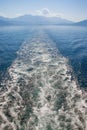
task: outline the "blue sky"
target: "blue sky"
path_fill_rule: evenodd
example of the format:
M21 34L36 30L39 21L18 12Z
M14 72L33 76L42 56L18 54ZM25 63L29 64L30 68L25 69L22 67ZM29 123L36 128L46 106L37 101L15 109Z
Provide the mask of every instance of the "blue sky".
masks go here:
M67 19L74 21L79 21L85 19L87 19L87 0L0 0L0 15L2 16L11 17L15 17L26 14L43 15L43 12L44 14L45 15L44 11L45 13L46 11L46 15L55 16L60 16Z

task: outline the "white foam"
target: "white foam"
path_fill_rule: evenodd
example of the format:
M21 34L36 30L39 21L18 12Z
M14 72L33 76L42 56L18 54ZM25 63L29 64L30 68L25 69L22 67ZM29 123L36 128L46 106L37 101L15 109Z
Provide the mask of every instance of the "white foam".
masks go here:
M32 111L33 111L26 120L25 124L23 124L23 127L27 130L27 129L38 130L47 130L48 126L54 130L59 129L63 130L61 129L67 130L68 125L70 125L71 129L75 130L81 128L85 130L87 129L87 104L85 101L87 97L86 92L82 93L82 91L77 88L77 85L75 80L71 80L71 76L67 61L67 59L59 54L55 44L52 41L47 34L43 32L40 32L34 36L31 41L25 42L19 50L17 59L15 60L9 70L9 74L11 78L11 79L6 80L5 82L7 89L2 96L2 98L5 97L5 100L2 101L3 107L1 107L1 116L3 115L4 119L3 120L5 119L6 123L3 127L8 124L8 125L12 125L13 129L17 130L17 127L21 128L22 127L20 123L21 117L24 113L28 105L30 104L26 104L26 102L31 103L32 100ZM10 112L10 113L14 118L13 122L8 122L7 118L3 110L4 110L7 104ZM22 94L26 95L28 92L27 98ZM9 106L9 101L11 101L11 106ZM72 121L71 122L67 121L67 119ZM37 116L37 120L36 122L36 118ZM3 130L2 127L1 130ZM11 95L12 97L9 96ZM32 125L33 122L33 127Z

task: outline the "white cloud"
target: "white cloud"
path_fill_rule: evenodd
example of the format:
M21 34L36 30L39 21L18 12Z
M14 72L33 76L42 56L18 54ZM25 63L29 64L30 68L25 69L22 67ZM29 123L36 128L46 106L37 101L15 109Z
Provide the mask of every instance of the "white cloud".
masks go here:
M50 13L49 9L45 8L43 9L42 10L42 14L45 15L50 15Z
M63 14L61 13L57 13L51 12L48 8L44 8L40 10L38 10L36 11L36 15L44 16L49 17L63 17Z

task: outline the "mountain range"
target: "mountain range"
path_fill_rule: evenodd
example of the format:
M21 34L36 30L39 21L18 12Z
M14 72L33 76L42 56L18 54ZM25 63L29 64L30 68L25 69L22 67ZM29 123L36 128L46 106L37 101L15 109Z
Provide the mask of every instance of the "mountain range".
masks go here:
M83 26L87 26L87 20L85 20L78 22L74 22L58 17L51 17L39 16L27 15L23 15L25 16L21 16L14 18L8 18L0 16L0 26L4 26L17 25L68 25Z

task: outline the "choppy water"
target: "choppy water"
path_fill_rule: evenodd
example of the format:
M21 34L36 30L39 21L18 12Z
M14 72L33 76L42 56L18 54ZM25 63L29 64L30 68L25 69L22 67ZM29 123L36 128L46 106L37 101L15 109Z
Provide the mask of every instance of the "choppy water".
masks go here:
M45 28L46 32L48 33L50 38L53 40L61 54L69 59L69 65L70 63L73 69L74 73L74 74L78 80L81 87L82 87L86 88L87 86L87 50L87 28L85 27L67 27L63 26L61 27L57 26L53 26L45 27L47 26L42 27L38 26L38 27L33 26L35 27L4 27L0 28L0 76L1 74L0 79L3 77L2 75L11 64L16 57L16 52L19 48L22 43L28 39L32 37L32 36L37 30Z
M74 77L72 77L72 70L70 66L69 65L69 59L62 55L61 56L60 45L58 50L58 43L55 42L53 38L53 34L51 29L52 27L49 28L45 27L45 29L40 27L39 26L37 31L37 27L34 28L32 28L32 32L28 31L24 41L21 45L17 52L17 55L15 59L12 63L8 70L8 73L1 84L0 93L0 130L86 130L87 128L87 93L83 91L82 91L78 88L77 83ZM57 33L54 34L58 35Z
M86 89L87 85L87 27L52 27L48 29L48 31L50 35L50 36L55 43L56 43L58 48L63 55L68 58L71 65L73 67L74 73L78 80L81 87L85 87Z
M31 38L32 34L32 31L34 34L32 27L31 30L29 29L24 28L26 27L20 27L16 26L18 27L14 26L16 27L0 27L0 79L2 79L7 69L11 64L13 62L17 55L17 50L19 49L21 44L28 38L28 39Z

